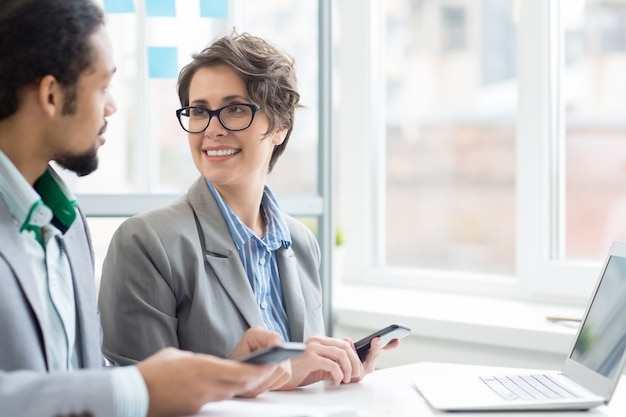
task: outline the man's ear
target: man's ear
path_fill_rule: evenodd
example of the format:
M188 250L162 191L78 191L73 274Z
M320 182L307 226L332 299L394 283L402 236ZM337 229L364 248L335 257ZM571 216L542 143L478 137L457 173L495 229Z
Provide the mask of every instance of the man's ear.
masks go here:
M38 95L38 101L42 111L52 117L61 112L63 99L61 87L55 77L51 75L46 75L41 80L39 84Z

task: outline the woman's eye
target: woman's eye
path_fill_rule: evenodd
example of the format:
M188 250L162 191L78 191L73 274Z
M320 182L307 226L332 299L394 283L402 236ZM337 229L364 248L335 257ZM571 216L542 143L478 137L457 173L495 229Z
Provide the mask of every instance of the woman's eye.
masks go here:
M238 106L234 105L236 106L231 106L227 108L227 112L230 114L237 114L241 112L242 111L241 106Z
M191 113L192 116L197 117L206 117L207 113L208 114L206 110L201 108L192 108L190 113Z

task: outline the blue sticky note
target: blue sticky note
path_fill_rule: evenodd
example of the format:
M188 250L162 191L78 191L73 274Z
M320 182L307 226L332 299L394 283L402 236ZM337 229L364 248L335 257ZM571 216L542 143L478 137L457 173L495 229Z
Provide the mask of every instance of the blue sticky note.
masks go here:
M146 0L145 7L146 12L146 16L153 17L176 17L176 7L175 0Z
M133 0L104 0L104 11L107 13L134 13L135 11Z
M229 4L228 0L200 0L200 17L221 18L228 18Z
M148 72L149 78L177 78L178 74L177 57L177 47L147 47L148 65Z

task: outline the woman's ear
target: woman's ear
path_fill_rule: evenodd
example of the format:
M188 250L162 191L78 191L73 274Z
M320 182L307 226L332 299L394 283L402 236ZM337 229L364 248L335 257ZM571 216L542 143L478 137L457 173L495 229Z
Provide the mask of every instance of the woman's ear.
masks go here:
M279 129L278 129L273 136L273 144L277 146L283 143L286 137L287 133L289 129L287 127L283 127Z

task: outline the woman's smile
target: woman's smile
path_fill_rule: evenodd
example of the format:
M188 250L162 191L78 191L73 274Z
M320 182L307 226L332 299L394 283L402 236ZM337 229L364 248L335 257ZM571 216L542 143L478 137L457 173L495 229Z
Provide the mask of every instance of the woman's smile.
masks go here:
M237 154L241 152L241 149L235 148L229 148L227 149L207 149L205 150L205 154L209 157L218 157L231 156Z

